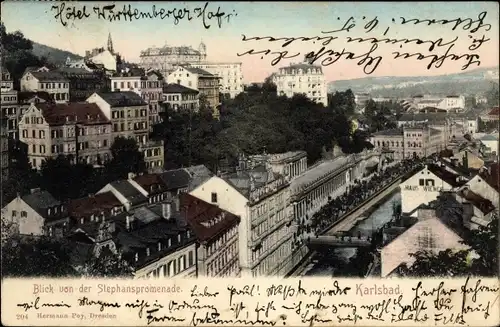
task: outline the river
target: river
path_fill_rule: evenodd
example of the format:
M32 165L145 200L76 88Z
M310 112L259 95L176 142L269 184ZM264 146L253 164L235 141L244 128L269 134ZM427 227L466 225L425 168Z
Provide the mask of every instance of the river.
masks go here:
M356 248L332 248L317 254L311 259L311 263L305 270L304 276L350 276L353 272L353 267L349 267L349 259L356 254ZM359 232L363 235L371 235L372 230L376 230L392 219L393 211L393 202L401 204L401 195L397 188L395 192L378 204L376 209L369 214L366 219L360 221L349 231L355 235Z

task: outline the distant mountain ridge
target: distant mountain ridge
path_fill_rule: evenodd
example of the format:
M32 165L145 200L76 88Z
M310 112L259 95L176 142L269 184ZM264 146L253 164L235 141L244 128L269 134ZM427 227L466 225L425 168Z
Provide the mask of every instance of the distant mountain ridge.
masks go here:
M69 57L72 59L81 59L84 57L65 50L59 49L45 45L32 41L33 46L32 53L39 57L46 57L48 61L56 65L60 65L65 63L67 58Z
M418 85L420 84L435 83L465 82L491 80L492 81L498 81L499 67L495 67L487 67L474 69L469 71L452 74L432 76L409 76L401 77L397 76L375 77L366 77L357 79L333 81L328 83L328 92L342 91L350 88L354 92L369 92L384 89L395 89Z

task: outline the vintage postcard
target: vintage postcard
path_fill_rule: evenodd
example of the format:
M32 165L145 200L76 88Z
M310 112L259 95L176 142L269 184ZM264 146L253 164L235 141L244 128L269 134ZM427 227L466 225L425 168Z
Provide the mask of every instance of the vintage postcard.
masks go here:
M493 2L178 2L5 1L1 3L1 120L2 326L499 326L500 320L499 248L499 3Z

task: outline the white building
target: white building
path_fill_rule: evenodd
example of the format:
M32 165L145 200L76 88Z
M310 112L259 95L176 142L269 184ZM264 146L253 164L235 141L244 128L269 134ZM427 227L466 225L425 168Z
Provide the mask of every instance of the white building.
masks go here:
M301 63L297 64L292 64L287 67L281 67L278 72L273 77L273 81L276 85L278 95L284 95L290 98L295 94L303 94L312 100L325 106L328 106L327 95L327 84L321 67L305 63Z
M194 69L194 72L189 69L189 67L185 67L179 66L167 76L167 84L179 84L186 87L193 89L198 90L198 75Z
M239 93L243 92L243 83L242 62L223 62L219 63L211 62L204 62L200 63L194 63L189 66L203 69L220 78L220 92L227 95L231 98L236 97Z
M467 186L471 191L492 202L494 206L498 208L500 205L500 196L498 168L499 164L496 163L488 167L485 167L480 173L467 182L465 186Z
M383 247L381 251L381 277L387 277L393 275L396 269L403 264L411 266L415 260L410 254L420 251L429 251L435 254L448 249L459 250L464 250L469 247L459 242L463 240L459 235L442 221L430 210L419 210L418 215L418 222Z
M117 69L117 62L116 55L106 49L99 53L95 55L88 58L92 63L97 64L103 65L106 70L112 71L116 71Z
M51 95L51 96L56 103L65 103L69 101L69 80L59 73L54 71L49 71L44 67L33 71L28 70L23 75L20 82L21 91L40 92L46 92Z
M499 148L499 137L498 133L494 133L490 134L487 134L478 138L479 140L490 153L496 153L498 156Z
M286 179L272 172L270 167L259 166L252 170L240 171L233 175L222 178L214 176L189 193L207 202L216 204L221 208L242 218L238 227L239 241L239 260L242 277L273 276L285 276L293 267L292 254L293 230L291 225L294 217L288 205L289 197L289 185Z
M442 97L429 95L425 95L421 97L414 97L413 100L414 104L418 109L422 109L426 108L431 107L448 111L462 111L465 107L465 96L461 95L458 96L454 95Z
M415 217L417 214L417 207L424 204L425 205L437 199L441 191L449 191L464 185L467 181L461 176L454 174L440 166L432 164L433 165L428 165L408 179L400 184L402 213L403 212Z

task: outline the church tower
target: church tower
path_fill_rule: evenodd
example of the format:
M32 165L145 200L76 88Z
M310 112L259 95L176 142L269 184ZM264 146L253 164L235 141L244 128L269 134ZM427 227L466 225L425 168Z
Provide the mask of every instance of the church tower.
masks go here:
M114 54L113 44L110 32L108 36L107 48L110 52Z
M200 54L200 61L206 61L207 55L207 51L206 46L202 40L198 48L198 50Z

